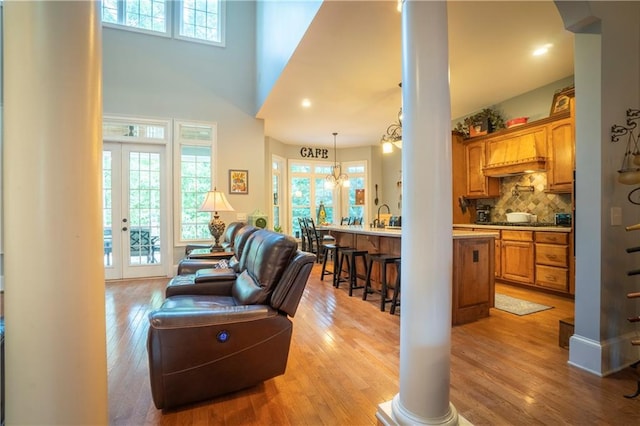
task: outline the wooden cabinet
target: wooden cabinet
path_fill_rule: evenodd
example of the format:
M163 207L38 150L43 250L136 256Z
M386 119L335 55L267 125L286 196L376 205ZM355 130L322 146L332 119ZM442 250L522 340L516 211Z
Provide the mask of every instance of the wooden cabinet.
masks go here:
M493 229L490 231L495 233L494 244L494 272L495 278L501 278L502 273L501 268L502 261L501 260L501 230ZM481 228L473 228L474 232L475 231L487 232L487 229Z
M573 173L575 166L574 131L573 120L569 118L554 122L549 125L549 134L547 152L548 152L547 165L547 190L550 192L563 192L568 193L573 191Z
M499 180L496 178L490 178L484 175L483 170L485 163L485 141L473 141L465 144L464 148L465 152L465 169L467 173L466 180L466 196L472 198L478 198L499 197Z
M535 265L536 279L535 284L539 286L559 291L568 292L569 288L569 255L570 255L568 238L570 234L562 233L536 232L535 237Z
M494 260L494 245L493 238L475 238L471 239L454 239L453 245L454 255L452 306L452 325L467 323L485 317L489 316L489 309L494 306Z
M501 276L503 279L528 284L534 284L534 254L533 231L517 231L503 230L501 242Z
M504 176L513 173L522 173L526 170L536 171L545 169L545 163L548 135L547 124L540 124L525 127L519 130L510 129L504 133L498 134L486 140L486 165L483 172L487 176Z

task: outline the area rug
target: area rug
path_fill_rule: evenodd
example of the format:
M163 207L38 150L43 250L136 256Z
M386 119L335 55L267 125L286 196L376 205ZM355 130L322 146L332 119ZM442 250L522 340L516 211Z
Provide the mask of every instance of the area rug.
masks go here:
M521 316L550 309L553 307L527 301L502 294L496 293L495 296L495 308L498 309Z

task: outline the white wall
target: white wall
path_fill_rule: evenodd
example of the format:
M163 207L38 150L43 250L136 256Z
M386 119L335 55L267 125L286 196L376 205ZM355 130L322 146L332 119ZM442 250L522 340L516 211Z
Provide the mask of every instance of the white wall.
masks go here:
M257 103L256 110L260 109L278 78L295 50L323 2L322 0L310 0L306 1L262 1L258 3L256 24L257 30Z
M630 345L629 340L637 335L637 326L627 322L626 317L640 314L640 302L626 298L627 292L640 290L640 278L626 276L626 271L638 268L640 259L636 256L625 253L625 248L640 244L640 235L626 232L623 227L611 225L611 207L622 208L622 226L640 222L640 207L627 202L626 196L631 188L617 183L617 171L620 167L625 148L625 142L611 143L610 129L613 124L625 124L627 108L640 108L639 84L640 64L640 24L640 2L580 2L574 6L583 12L582 23L599 21L587 26L578 26L580 33L576 34L576 286L576 335L571 339L570 362L598 374L606 375L638 360L640 351ZM565 22L570 20L565 10Z
M255 2L234 1L228 3L226 21L227 31L225 48L120 30L105 28L103 38L104 113L217 122L218 126L218 153L215 186L228 191L228 169L249 169L249 195L228 195L228 197L236 212L221 213L221 218L227 223L236 219L236 213L250 213L257 209L267 211L264 194L269 191L265 176L265 154L263 121L255 118L256 62ZM183 256L183 249L174 248L174 260Z

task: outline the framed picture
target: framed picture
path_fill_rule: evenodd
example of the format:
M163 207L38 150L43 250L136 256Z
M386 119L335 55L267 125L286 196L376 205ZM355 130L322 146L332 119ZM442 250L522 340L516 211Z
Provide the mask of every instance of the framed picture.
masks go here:
M574 86L569 88L565 88L560 91L555 93L553 99L551 107L550 116L570 109L570 99L574 96L575 92Z
M229 194L248 194L248 170L239 170L229 169Z

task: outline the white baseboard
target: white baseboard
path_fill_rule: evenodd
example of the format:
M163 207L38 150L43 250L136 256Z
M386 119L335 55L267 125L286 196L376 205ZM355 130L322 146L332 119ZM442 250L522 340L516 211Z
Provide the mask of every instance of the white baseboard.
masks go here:
M615 337L602 342L598 342L575 334L570 338L570 351L569 364L587 371L602 377L612 374L623 369L640 360L640 349L636 346L631 345L631 340L637 338L637 333L631 332L624 335Z

